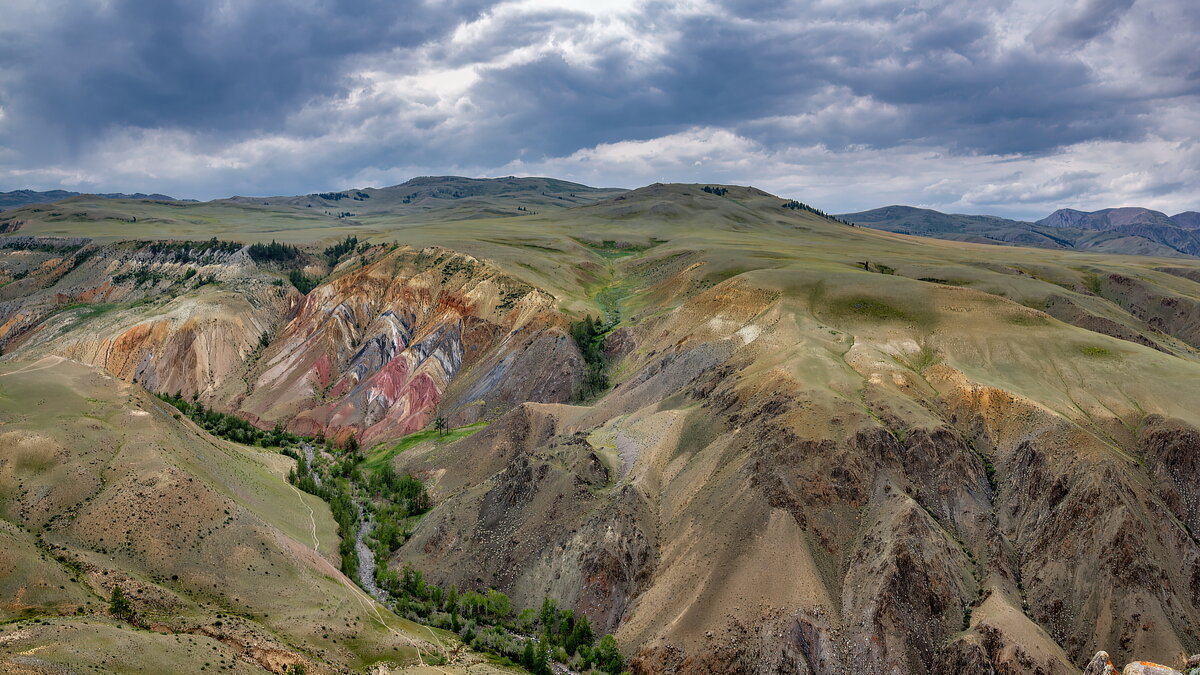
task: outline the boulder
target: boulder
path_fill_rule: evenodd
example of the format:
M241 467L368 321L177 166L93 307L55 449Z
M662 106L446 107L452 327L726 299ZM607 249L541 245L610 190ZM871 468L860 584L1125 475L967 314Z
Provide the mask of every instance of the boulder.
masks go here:
M1135 661L1126 665L1122 672L1122 675L1183 675L1180 672L1167 666L1144 661Z
M1106 651L1098 651L1083 670L1083 675L1116 675L1117 670Z

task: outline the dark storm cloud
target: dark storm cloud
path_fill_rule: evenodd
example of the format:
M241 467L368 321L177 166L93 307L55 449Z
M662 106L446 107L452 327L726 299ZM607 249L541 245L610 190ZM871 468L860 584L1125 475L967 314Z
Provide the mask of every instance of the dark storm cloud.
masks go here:
M495 107L525 121L516 128L536 126L543 139L538 149L551 154L625 138L647 138L664 131L702 125L738 128L751 120L804 113L825 102L820 94L830 87L839 87L847 98L864 97L902 111L898 118L889 113L886 127L864 117L857 128L843 124L836 129L812 128L800 137L759 123L751 133L764 142L823 143L833 147L863 144L880 147L935 139L961 152L1036 153L1084 140L1134 138L1145 132L1138 118L1151 104L1107 88L1072 54L1032 49L1000 50L985 18L961 11L961 5L916 13L893 4L852 14L841 8L825 15L813 9L783 8L777 3L731 3L722 12L673 20L650 12L642 16L638 31L669 27L679 34L657 72L632 75L619 57L612 57L603 75L574 71L555 56L498 72L481 85L479 99L499 104ZM878 23L888 23L893 34L879 35Z
M1038 43L1045 45L1060 41L1073 44L1089 41L1110 30L1114 25L1133 4L1133 0L1083 0L1074 6L1065 9L1052 16L1035 35Z
M332 2L253 0L115 0L108 2L67 2L49 10L29 4L28 17L6 10L9 29L0 29L0 61L8 75L0 80L0 101L18 129L38 129L37 144L59 140L70 150L97 137L110 127L179 128L234 135L277 127L286 116L304 103L334 95L354 84L345 78L345 60L354 56L413 46L435 38L475 15L488 3L470 0L428 3L390 0L340 0Z

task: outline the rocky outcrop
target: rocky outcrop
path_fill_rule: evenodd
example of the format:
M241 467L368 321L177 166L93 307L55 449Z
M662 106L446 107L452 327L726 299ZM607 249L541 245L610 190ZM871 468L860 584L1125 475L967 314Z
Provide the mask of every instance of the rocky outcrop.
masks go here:
M1122 675L1181 675L1183 674L1173 668L1150 662L1140 661L1128 663L1122 671Z
M588 408L558 408L531 443L530 409L508 414L495 429L455 444L453 453L405 452L398 466L424 476L451 476L455 464L484 467L472 481L447 483L448 493L397 556L445 583L500 588L523 600L543 588L617 630L624 643L639 645L630 664L636 672L699 673L981 672L1068 675L1101 644L1120 643L1120 656L1186 650L1197 617L1188 572L1200 551L1184 529L1158 516L1173 499L1186 523L1187 434L1148 417L1140 433L1148 467L1177 465L1178 499L1145 486L1176 484L1135 469L1109 445L1116 430L1091 431L1023 395L980 384L950 366L908 367L920 345L859 338L851 348L831 339L827 352L812 346L790 369L761 370L794 340L795 321L772 321L771 297L733 281L693 295L674 314L644 323L619 340L637 345L622 356L623 381ZM862 388L853 399L829 399L817 386L853 391L847 381ZM612 472L600 483L583 468L598 461ZM824 373L820 385L791 376L794 371ZM1125 430L1120 437L1129 449L1138 441Z
M398 249L318 287L306 297L294 317L278 333L253 377L251 392L240 405L263 420L282 420L295 431L341 439L352 433L365 443L406 434L428 426L437 410L458 425L493 417L523 402L563 402L575 394L582 368L577 349L562 330L565 320L554 312L551 297L500 273L496 268L470 257L438 249Z
M66 255L45 260L38 273L21 281L37 289L0 304L6 321L0 328L0 343L9 351L20 349L24 355L57 354L101 367L122 378L141 383L155 391L205 396L208 401L218 398L217 391L239 380L262 338L285 320L301 296L293 289L273 284L271 276L258 269L240 245L227 242L131 242L101 246L51 240L56 249L73 249ZM28 242L13 255L33 250Z
M1101 651L1096 653L1083 670L1083 675L1116 675L1117 671L1110 658L1107 652Z
M89 363L155 391L196 397L212 408L237 412L262 425L284 423L301 434L326 434L340 441L353 433L363 442L399 436L428 426L438 410L455 427L495 417L524 402L566 402L577 392L583 367L577 348L563 330L568 320L555 311L552 297L506 275L488 263L440 249L370 248L341 269L340 275L305 296L279 278L277 269L257 265L240 245L223 242L135 242L98 246L70 240L37 240L27 237L7 240L0 252L0 269L26 270L36 257L37 271L0 290L0 346L30 356L52 353Z
M1120 671L1121 675L1185 675L1179 671L1168 666L1146 661L1134 661L1129 663ZM1118 671L1111 661L1107 652L1099 651L1085 667L1082 675L1116 675ZM1183 667L1186 672L1191 673L1193 668L1200 668L1200 655L1196 655L1189 658Z

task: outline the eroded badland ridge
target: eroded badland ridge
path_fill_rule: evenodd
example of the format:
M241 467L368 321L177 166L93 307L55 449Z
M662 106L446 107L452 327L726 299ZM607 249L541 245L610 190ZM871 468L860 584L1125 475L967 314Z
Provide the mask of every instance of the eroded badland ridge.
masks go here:
M428 492L428 511L403 520L406 536L367 539L410 594L395 612L450 623L453 613L418 613L433 600L404 586L415 569L437 589L504 593L517 611L550 599L588 619L595 634L614 633L633 673L1078 673L1101 648L1120 662L1143 658L1179 666L1200 644L1200 261L976 245L851 227L750 187L659 184L624 193L541 179L498 182L427 179L394 189L199 203L78 199L5 211L0 249L0 430L5 618L40 617L0 627L5 667L43 673L84 663L110 669L210 662L241 672L351 669L445 659L447 669L495 667L457 646L465 630L422 628L375 604L346 577L339 510L287 482L341 480L366 495L383 471L416 477ZM296 443L293 456L213 438L189 419L195 407L251 421L257 429L329 441ZM105 611L114 582L129 591L147 629L134 630ZM398 502L367 501L354 524L377 525Z

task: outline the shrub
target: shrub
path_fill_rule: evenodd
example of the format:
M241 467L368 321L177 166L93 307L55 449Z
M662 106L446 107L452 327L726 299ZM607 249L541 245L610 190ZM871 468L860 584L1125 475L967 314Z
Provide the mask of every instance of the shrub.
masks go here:
M109 605L109 612L116 618L127 621L132 621L135 615L131 604L120 586L114 585L110 598Z

